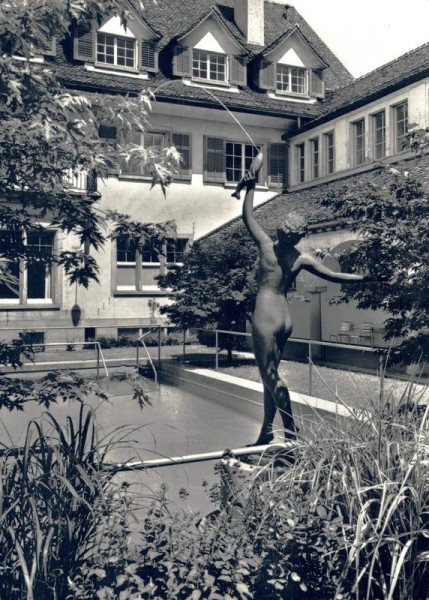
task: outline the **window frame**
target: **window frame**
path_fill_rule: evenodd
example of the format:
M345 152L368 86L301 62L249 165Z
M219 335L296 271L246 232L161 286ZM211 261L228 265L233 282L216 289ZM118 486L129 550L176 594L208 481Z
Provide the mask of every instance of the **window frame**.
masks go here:
M249 168L251 163L257 154L253 145L248 142L241 142L229 140L225 140L224 147L225 157L224 162L225 184L237 184L245 174ZM227 162L228 157L240 158L241 162L240 169L240 177L237 179L228 179L228 171L235 171L239 170L236 166L228 167ZM232 144L234 146L239 146L241 150L241 155L239 156L234 153L228 153L228 144ZM256 184L261 186L262 174L262 170L260 170L257 177ZM258 151L264 152L264 144L256 144ZM246 149L252 148L252 157L246 156Z
M324 151L325 157L324 164L325 174L328 176L334 174L336 170L335 167L335 162L336 158L335 151L335 130L330 130L324 134Z
M208 82L214 84L218 84L222 85L229 84L230 79L229 66L229 59L228 55L199 49L197 48L192 48L191 63L191 80L199 82ZM224 79L214 79L210 77L211 73L211 62L215 57L216 59L222 58L224 62ZM206 54L206 67L207 77L203 77L194 74L196 58L195 53ZM199 59L199 64L202 62ZM201 66L199 70L201 71Z
M386 157L387 143L386 145L387 139L386 112L384 108L371 115L372 129L372 148L373 160L380 160ZM381 117L381 125L377 125L377 119ZM378 148L382 147L382 151L380 155L378 155ZM381 140L378 140L377 137L379 132L381 132Z
M316 179L320 178L320 140L319 136L316 137L309 140L311 145L311 171L312 179Z
M50 306L54 305L56 301L57 287L57 269L54 263L45 263L44 285L45 289L49 288L44 297L30 296L29 281L30 271L34 265L38 265L37 261L31 262L22 258L15 261L0 256L0 263L12 263L16 265L18 272L17 276L18 280L18 288L17 297L4 298L0 297L0 307L10 305L14 307L25 306L37 307L37 305ZM34 229L27 232L23 232L23 243L26 247L34 245L28 243L28 237L32 235L49 235L51 240L50 245L42 245L51 248L51 257L56 253L57 247L57 230L50 228L44 228L40 230ZM6 228L2 231L7 232ZM35 275L36 279L39 275Z
M154 249L148 249L146 253L151 253L151 260L145 260L145 250L139 251L137 248L134 252L134 260L122 261L118 261L118 254L120 251L118 247L118 240L121 238L116 238L114 247L114 251L116 274L122 268L133 268L133 285L123 284L118 284L118 276L116 275L115 293L125 293L143 294L149 291L160 291L159 287L148 286L144 284L143 275L144 271L150 269L158 269L158 274L160 274L164 264L169 265L182 264L183 261L168 261L168 243L172 241L183 240L184 244L183 250L178 252L174 249L174 254L180 254L182 259L190 240L190 236L180 235L175 238L166 238L163 242L160 252L165 258L165 260L152 259L155 255Z
M163 143L161 149L162 150L169 146L170 131L154 130L152 131L144 131L146 132L134 131L131 134L131 139L126 141L145 147L155 147L154 145L150 146L145 146L145 136L153 136L157 135L161 136ZM144 166L139 164L134 165L139 168L140 172L135 172L132 168L132 162L126 163L121 159L120 171L120 175L124 177L134 177L148 180L152 180L152 174L144 172ZM139 142L133 140L133 136L139 135Z
M95 49L94 53L95 59L95 65L102 68L122 70L133 72L138 72L139 56L139 44L137 39L130 37L100 32L97 31L95 37ZM117 60L118 58L118 40L121 40L133 43L133 66L118 64ZM110 63L99 60L99 36L103 36L105 38L109 37L113 39L113 52L114 62Z
M305 177L306 173L305 174L306 167L305 162L305 142L303 142L295 145L296 167L296 172L297 184L305 183L306 179Z
M409 112L408 99L404 99L404 100L392 106L393 120L392 134L393 136L393 154L398 154L404 152L407 148L402 144L400 144L405 147L399 147L399 141L402 137L403 142L407 141L406 140L406 135L408 134L409 120ZM405 117L399 121L398 117L398 110L405 106ZM398 127L401 122L405 122L404 133L398 136Z
M352 166L357 167L363 165L366 161L366 127L365 118L363 117L351 123L352 129Z
M298 67L280 63L276 63L275 84L275 89L277 94L285 95L289 95L301 97L308 96L309 94L309 70L304 67ZM303 86L303 92L299 91L293 90L293 82L294 76L293 72L294 70L302 72ZM279 88L279 84L285 84L279 81L280 74L282 79L288 79L288 89L283 89ZM287 69L287 73L281 72Z

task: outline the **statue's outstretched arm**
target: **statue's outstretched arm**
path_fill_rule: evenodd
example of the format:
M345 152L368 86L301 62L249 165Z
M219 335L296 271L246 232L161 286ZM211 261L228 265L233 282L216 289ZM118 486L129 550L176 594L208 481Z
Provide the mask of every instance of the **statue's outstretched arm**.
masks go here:
M305 270L328 281L335 283L339 283L363 281L365 277L361 275L336 272L325 266L312 256L307 254L303 254L299 256L292 269L293 272L296 276L301 270Z

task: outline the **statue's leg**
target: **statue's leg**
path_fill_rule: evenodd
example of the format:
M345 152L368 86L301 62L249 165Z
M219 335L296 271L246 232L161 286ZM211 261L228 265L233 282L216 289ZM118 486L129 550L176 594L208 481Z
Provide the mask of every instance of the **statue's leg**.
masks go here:
M296 428L293 416L289 391L286 385L278 375L277 372L277 380L275 385L274 394L276 407L279 409L283 424L285 439L296 439Z
M265 384L264 386L264 415L263 422L259 436L257 440L254 445L262 445L270 443L274 439L273 430L273 423L276 412L276 405L273 396L271 392Z

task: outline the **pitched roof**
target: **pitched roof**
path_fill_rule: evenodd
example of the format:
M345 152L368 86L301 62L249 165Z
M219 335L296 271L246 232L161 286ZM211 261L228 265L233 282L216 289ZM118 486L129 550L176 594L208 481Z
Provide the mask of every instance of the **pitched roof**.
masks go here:
M299 26L297 25L285 32L278 38L268 46L265 47L262 53L264 56L268 56L272 52L284 41L291 36L296 33L300 36L299 37L305 41L313 53L326 67L328 66L318 53L314 49L301 31Z
M341 195L345 187L349 188L354 184L364 187L366 183L373 182L376 172L381 172L382 168L375 165L372 169L358 174L348 175L333 181L321 183L302 190L282 193L255 208L254 213L256 220L269 235L274 237L279 226L286 221L289 214L293 213L299 215L305 219L311 229L316 229L336 222L334 212L328 207L322 205L322 198ZM429 181L427 177L429 166L429 153L423 156L418 155L399 162L401 166L411 170L414 175L422 182L424 190L429 194ZM245 228L241 215L202 237L201 241L207 238L215 238L217 234L229 234L233 235L237 228Z
M86 91L106 93L136 95L145 89L151 90L158 101L213 108L223 110L221 103L216 101L203 87L187 85L180 79L170 79L161 74L148 80L122 76L116 76L112 73L104 73L93 70L89 71L83 65L77 64L72 65L63 63L52 66L58 78L65 86ZM246 88L237 93L215 89L212 93L231 110L241 112L251 112L283 118L291 117L314 118L319 115L319 108L317 104L303 103L271 98L265 93Z
M263 47L252 44L248 44L243 34L237 26L234 19L234 0L222 0L218 3L214 0L187 0L183 3L176 0L163 0L156 4L150 0L146 0L143 15L156 31L160 31L163 37L160 43L161 48L172 39L182 35L189 30L205 17L210 10L214 7L225 25L237 41L241 44L255 56L259 55L263 51ZM274 41L297 25L314 50L329 66L325 75L325 84L327 89L334 89L351 81L352 76L344 66L297 11L291 6L265 1L265 47L270 46Z
M429 42L408 52L337 90L321 103L321 116L310 124L306 129L310 129L339 115L366 104L396 90L425 77L429 76Z

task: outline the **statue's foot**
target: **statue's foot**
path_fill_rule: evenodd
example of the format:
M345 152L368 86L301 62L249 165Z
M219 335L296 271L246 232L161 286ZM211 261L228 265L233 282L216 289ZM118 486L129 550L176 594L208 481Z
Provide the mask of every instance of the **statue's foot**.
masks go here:
M246 447L256 446L265 445L269 444L274 439L274 435L270 433L271 434L268 434L260 435L256 441L256 442L246 445Z

